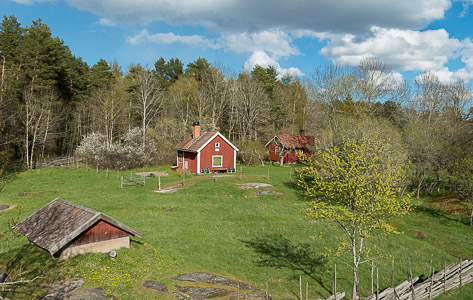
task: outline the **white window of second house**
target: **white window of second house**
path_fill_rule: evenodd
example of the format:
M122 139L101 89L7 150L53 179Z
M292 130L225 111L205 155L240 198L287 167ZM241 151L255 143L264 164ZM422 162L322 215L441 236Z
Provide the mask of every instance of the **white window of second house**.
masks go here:
M215 151L218 152L219 151L220 143L216 142L215 145Z
M212 156L212 167L222 167L223 163L223 156L219 155L217 156Z

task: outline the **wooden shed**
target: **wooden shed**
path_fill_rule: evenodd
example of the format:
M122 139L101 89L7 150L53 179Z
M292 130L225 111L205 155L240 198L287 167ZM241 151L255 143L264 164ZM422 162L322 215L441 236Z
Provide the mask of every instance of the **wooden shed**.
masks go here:
M52 255L56 257L60 256L66 258L85 253L94 252L101 252L106 253L124 247L129 249L130 243L130 236L143 236L140 232L100 212L67 201L59 198L56 198L45 206L28 217L13 228L15 230L24 235L30 242L47 251Z
M281 166L285 163L294 163L299 161L299 155L304 154L310 155L312 153L310 149L315 145L315 136L306 136L304 130L301 130L299 135L276 135L265 145L268 149L268 157L270 161L279 161Z
M192 135L187 138L176 147L177 153L177 170L188 170L197 174L210 172L225 171L235 172L236 166L236 153L240 150L236 147L219 132L217 131L201 131L199 123L195 122L193 126Z

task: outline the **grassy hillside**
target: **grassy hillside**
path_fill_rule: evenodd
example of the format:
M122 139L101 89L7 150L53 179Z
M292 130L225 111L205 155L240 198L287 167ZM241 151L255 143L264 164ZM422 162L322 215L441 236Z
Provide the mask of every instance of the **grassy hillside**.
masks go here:
M0 213L0 232L7 228L8 220L19 217L23 219L57 197L100 211L142 232L143 239L133 239L132 248L119 250L117 258L113 261L103 254L92 254L80 256L68 261L50 258L46 252L28 244L26 238L20 237L13 241L11 253L3 253L0 257L0 266L5 264L11 274L28 278L42 276L36 283L18 290L26 298L33 298L45 291L38 285L65 278L82 277L88 286L99 286L122 299L173 299L169 296L160 295L140 287L144 280L159 280L172 288L177 282L171 279L172 275L195 271L211 272L250 283L262 289L268 288L274 299L297 299L299 292L299 274L303 275L302 280L309 283L309 298L329 296L332 284L333 264L337 263L338 291L351 292L351 272L347 264L350 260L349 254L329 259L321 266L301 255L292 259L290 268L276 268L258 264L259 256L245 241L258 241L260 246L273 245L271 254L277 256L284 253L284 241L288 240L294 244L308 243L315 253L322 255L342 241L344 237L336 226L327 222L308 219L301 210L304 202L289 176L291 168L271 166L267 180L268 167L243 167L244 173L241 182L238 174L228 177L220 177L216 180L210 175L187 175L185 188L174 194L156 194L157 178L148 178L146 187L130 187L121 189L116 172L98 172L84 169L50 168L20 173L12 183L8 184L0 195L0 204L10 204L14 208ZM446 262L455 262L459 257L471 258L473 246L472 230L461 216L452 215L431 207L425 200L418 200L415 209L409 216L391 220L401 234L371 240L376 265L380 270L380 284L385 287L391 284L391 262L395 260L395 282L404 281L407 275L407 256L411 256L413 275L428 275L432 255L435 271L440 269L444 250ZM244 190L235 185L242 182L269 182L280 195L255 195L254 190ZM145 169L168 172L170 176L160 178L164 186L171 186L183 181L180 174L170 171L169 167ZM368 295L371 289L370 283L371 264L365 264L361 270L361 294ZM446 299L460 299L465 294L471 294L473 288L466 286L463 290L442 297ZM311 261L316 274L310 277L303 273L311 265ZM121 172L120 176L129 176L130 172ZM21 192L45 192L22 195ZM12 298L19 294L4 294Z

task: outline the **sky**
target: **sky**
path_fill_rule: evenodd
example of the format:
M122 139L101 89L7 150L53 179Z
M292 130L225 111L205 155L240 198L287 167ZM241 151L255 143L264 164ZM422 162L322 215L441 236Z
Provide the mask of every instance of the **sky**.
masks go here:
M110 61L116 59L125 71L131 63L152 66L160 58L178 58L185 64L202 57L233 72L252 69L254 65L274 66L280 76L287 73L295 76L310 77L317 68L330 63L345 66L354 66L366 57L375 57L391 67L399 75L410 81L427 70L446 82L459 79L471 83L473 79L473 0L290 0L89 0L0 0L0 15L15 15L23 26L29 26L33 20L40 18L50 27L53 35L60 37L76 56L81 57L91 66L101 58Z

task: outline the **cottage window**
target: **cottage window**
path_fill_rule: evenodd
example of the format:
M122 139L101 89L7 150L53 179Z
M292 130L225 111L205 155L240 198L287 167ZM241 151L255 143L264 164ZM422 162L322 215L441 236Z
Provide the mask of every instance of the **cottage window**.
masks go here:
M275 154L279 154L280 152L280 147L279 146L275 146Z
M219 152L220 143L216 142L215 145L215 151L218 152Z
M223 163L223 156L219 155L214 155L216 156L212 156L212 167L222 167Z

